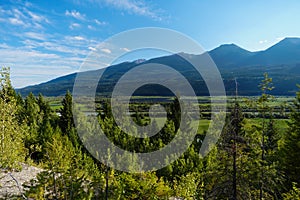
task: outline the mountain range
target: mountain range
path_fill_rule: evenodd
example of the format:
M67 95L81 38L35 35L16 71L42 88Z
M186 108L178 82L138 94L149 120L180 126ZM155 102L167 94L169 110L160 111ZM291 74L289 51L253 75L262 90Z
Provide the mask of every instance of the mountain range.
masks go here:
M238 89L239 95L257 95L261 93L258 86L263 77L263 75L266 71L273 80L273 84L275 89L270 92L275 95L295 95L295 92L299 90L295 84L300 83L300 38L286 38L266 50L253 52L246 50L234 44L225 44L207 52L213 60L221 73L224 83L227 95L231 95L235 94L235 78L238 82ZM97 92L99 95L109 96L118 80L127 72L135 67L145 64L157 63L169 66L180 72L191 84L197 95L209 95L204 81L196 72L189 62L182 58L181 54L188 56L192 60L200 59L204 54L199 55L179 53L175 54L146 60L141 59L133 62L125 62L102 69L103 75L99 81ZM72 91L74 83L77 73L73 73L65 76L60 77L44 83L23 88L16 90L24 96L31 92L35 94L41 93L46 96L60 96L65 94L67 90ZM166 88L159 85L146 85L139 88L134 94L137 95L157 95L162 96L172 95L172 92ZM96 71L78 72L86 74L87 79L82 88L88 87L90 83L88 77L93 75Z

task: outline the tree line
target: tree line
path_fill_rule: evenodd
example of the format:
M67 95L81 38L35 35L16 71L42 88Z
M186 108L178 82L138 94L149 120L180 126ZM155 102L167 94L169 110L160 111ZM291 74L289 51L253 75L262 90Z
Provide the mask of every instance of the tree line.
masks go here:
M67 92L62 101L62 107L59 111L59 115L52 109L41 93L36 97L32 93L23 98L14 91L10 81L9 68L2 68L1 72L0 99L0 169L11 170L21 170L21 163L26 163L40 167L44 170L38 174L37 178L24 185L26 197L36 199L168 199L172 197L180 197L186 199L300 199L300 92L296 93L294 104L289 107L291 113L287 122L288 127L284 132L280 131L269 102L277 99L268 93L273 89L272 80L266 73L264 79L260 84L261 96L248 105L254 108L262 117L255 120L245 117L237 100L231 106L230 113L226 113L226 123L223 128L221 136L217 143L205 157L200 157L198 152L207 131L199 130L193 142L182 156L174 162L163 168L153 172L130 173L120 171L107 167L92 156L83 145L77 133L74 123L71 92ZM162 129L153 137L141 139L130 136L118 127L112 115L109 102L102 100L97 118L100 125L109 139L121 148L136 152L150 152L162 148L171 141L179 130L179 116L185 114L187 118L189 113L180 113L180 104L179 99L175 97L174 101L165 106L168 113L167 121ZM140 115L137 110L133 117L137 124L144 125L149 122L147 116ZM78 116L86 123L80 124L91 129L95 126L94 121L89 121L89 117L83 114ZM218 120L211 125L218 128ZM128 160L128 165L134 165L133 160ZM186 127L193 126L189 123ZM179 131L190 131L188 129Z

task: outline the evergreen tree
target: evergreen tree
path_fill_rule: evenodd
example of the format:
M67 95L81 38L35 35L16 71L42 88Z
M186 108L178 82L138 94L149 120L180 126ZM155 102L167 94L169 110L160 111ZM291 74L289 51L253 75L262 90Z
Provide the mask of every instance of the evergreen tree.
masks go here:
M252 191L253 198L260 199L271 198L276 199L280 199L280 189L282 188L283 176L279 170L279 166L278 157L276 159L276 155L278 152L278 132L274 124L273 113L273 109L270 105L271 102L275 100L274 96L269 94L272 89L273 91L272 77L271 79L266 72L262 81L259 86L262 92L261 96L258 99L254 104L254 109L257 109L259 118L252 122L252 125L245 127L245 131L250 138L252 138L251 147L249 151L251 156L250 159L252 159L252 165L258 169L252 168L251 173L253 178L251 184L257 189Z
M181 110L180 103L183 103L181 102L180 101L180 97L176 96L175 97L173 101L170 106L171 118L174 123L176 132L180 126L181 116Z
M292 111L290 117L289 128L283 140L283 145L282 149L283 155L282 159L283 161L283 167L286 174L289 180L297 183L300 184L300 178L299 180L300 174L300 127L300 91L298 91L294 103L291 109Z
M243 133L244 119L239 105L236 101L231 112L227 117L225 126L223 129L220 140L217 144L217 146L212 149L205 161L206 166L204 176L205 180L204 182L204 186L206 189L205 194L206 198L211 199L231 199L250 198L250 194L248 193L249 181L250 183L249 177L245 174L244 170L248 164L248 156L247 149L248 147Z
M68 90L63 100L62 101L62 106L63 106L60 110L60 114L59 125L63 133L67 135L71 141L72 141L73 145L78 147L81 146L81 142L79 138L76 130L75 127L73 115L73 108L72 95Z
M25 145L26 147L29 151L29 158L33 159L34 161L39 162L42 157L42 152L41 154L42 148L43 139L40 135L40 128L43 124L43 120L42 116L38 115L40 114L40 108L38 104L37 105L37 100L33 94L34 93L30 93L25 99L23 113L24 120L29 128L29 132L26 136L25 141Z
M261 148L260 171L261 169L259 184L259 199L264 199L270 195L277 199L276 189L277 190L278 185L281 181L281 177L277 170L277 163L271 158L277 150L277 141L278 143L276 132L273 125L273 109L268 105L273 99L274 101L274 97L268 93L274 89L272 81L272 77L271 79L266 72L262 81L259 86L263 94L259 98L257 104L259 113L260 113L262 118L261 123ZM277 182L273 179L277 176Z
M37 98L37 101L36 102L39 107L39 114L43 119L43 121L50 121L51 115L51 109L49 105L45 100L42 94L40 93Z
M67 134L74 126L75 128L74 122L72 110L72 96L70 92L68 90L63 100L62 101L62 106L63 106L60 110L60 115L61 115L59 124L62 131L62 132Z
M26 186L28 190L26 195L31 198L38 199L91 199L94 194L93 186L94 186L93 180L95 177L100 178L101 176L91 158L82 153L80 149L74 147L72 143L65 134L64 137L58 128L56 129L52 139L46 143L46 154L44 162L46 165L45 170L38 175L36 180L32 180L30 184Z
M148 172L146 173L138 173L134 174L128 173L122 173L115 176L112 181L112 185L110 187L110 192L111 190L110 197L112 199L143 199L147 200L158 199L168 199L171 195L171 190L165 182L161 179L157 178L154 172Z

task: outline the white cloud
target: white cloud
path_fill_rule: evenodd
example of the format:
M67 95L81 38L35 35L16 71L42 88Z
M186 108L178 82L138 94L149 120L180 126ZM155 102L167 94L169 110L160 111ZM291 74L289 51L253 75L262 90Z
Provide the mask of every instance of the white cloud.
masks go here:
M83 57L84 57L88 54L88 50L84 50L79 47L72 45L64 45L69 43L68 42L60 41L55 41L39 42L31 40L26 40L22 43L29 49L33 49L37 48L42 49L40 48L47 50L57 53L65 53L70 54L67 56L73 55L71 54L79 55Z
M73 39L80 41L85 40L85 38L81 36L74 36Z
M85 15L84 15L79 12L75 10L70 11L66 10L65 13L66 16L71 16L79 20L84 20L85 19Z
M18 4L12 6L0 7L0 23L6 24L9 30L4 30L0 31L1 38L4 39L0 43L0 52L1 58L0 65L10 66L12 82L14 87L22 87L47 81L60 76L71 73L79 69L81 64L89 53L100 41L91 39L86 35L81 35L81 33L75 33L75 35L66 35L66 33L55 32L47 29L49 24L53 26L57 23L53 23L48 20L47 15L42 14L37 4L32 7L22 7ZM91 28L96 28L96 23L93 18L89 19L81 13L69 10L65 15L69 14L71 23L67 24L74 28L79 28L90 24ZM83 19L89 24L85 25L75 19ZM57 20L54 16L51 20ZM60 17L65 17L55 14Z
M25 26L26 24L21 20L17 18L10 18L8 19L9 23L11 23L13 25L20 25Z
M127 52L131 51L127 48L125 46L124 48L120 48L120 50Z
M3 56L3 58L1 62L10 63L17 63L21 64L20 66L25 65L29 63L41 63L43 59L44 60L50 60L59 58L59 56L55 54L51 53L45 53L38 51L34 50L30 50L22 48L17 48L9 47L11 48L1 49L0 51Z
M25 7L21 7L23 8L15 8L4 10L6 9L1 8L0 11L0 21L6 22L11 24L12 25L17 26L21 26L24 28L38 29L42 29L44 23L50 23L48 19L44 16L37 14L29 10ZM1 16L3 17L5 18L1 18Z
M263 44L268 42L268 40L261 40L260 39L259 44Z
M87 29L94 30L96 29L91 25L86 26L89 28Z
M9 46L5 43L1 43L0 46L0 48L9 48Z
M146 16L154 19L160 21L162 20L162 17L160 17L157 11L155 11L148 6L147 7L146 3L140 0L141 1L127 0L104 0L104 1L107 5L112 6L117 9L126 11L127 12L132 13L143 16Z
M1 7L0 8L0 13L3 14L8 15L12 15L12 11L10 10L6 10Z
M81 6L85 6L89 4L89 6L92 6L97 5L102 8L104 4L104 6L108 6L118 10L123 11L128 13L142 16L149 17L157 21L161 21L165 19L170 18L165 16L164 17L165 11L161 9L152 8L154 7L151 5L149 5L149 1L141 0L90 0L84 1L72 0L73 2L74 3Z
M11 67L11 75L12 83L14 87L22 87L47 81L52 79L56 77L71 73L78 69L84 58L85 57L79 56L71 56L67 57L63 56L53 53L47 53L40 51L35 50L31 50L27 48L21 47L18 48L4 44L1 44L0 53L3 57L2 57L0 65L8 66Z
M106 48L101 49L102 52L109 54L111 53L111 50Z
M96 51L97 49L93 47L90 47L89 45L88 49L92 51Z
M99 41L91 39L89 39L83 36L77 35L79 36L65 36L63 40L62 40L57 41L57 43L62 44L66 44L66 45L82 49L86 49L90 46L96 46L99 42Z
M47 23L49 23L49 20L45 17L32 12L28 10L27 11L28 15L30 16L33 21L39 22L43 22L43 21Z
M73 36L75 37L67 36L62 39L52 38L51 37L53 36L48 36L48 39L43 41L39 40L26 39L21 42L24 44L24 48L26 48L30 50L33 49L46 50L60 54L63 53L64 56L68 57L72 55L79 55L83 57L87 56L89 52L87 49L90 46L96 46L97 42L93 40L89 40L85 38L82 40L83 37L79 36Z
M15 8L14 10L13 8L13 11L15 18L19 18L17 19L23 18L27 18L20 10Z
M73 23L71 24L70 24L69 28L73 30L74 29L82 27L81 26L81 25L77 23Z
M26 37L38 40L46 40L46 36L44 34L33 32L25 32L24 34Z
M97 20L99 19L94 19L94 22L98 25L106 25L108 23L106 22Z
M26 7L32 7L34 5L31 3L26 1L24 5Z

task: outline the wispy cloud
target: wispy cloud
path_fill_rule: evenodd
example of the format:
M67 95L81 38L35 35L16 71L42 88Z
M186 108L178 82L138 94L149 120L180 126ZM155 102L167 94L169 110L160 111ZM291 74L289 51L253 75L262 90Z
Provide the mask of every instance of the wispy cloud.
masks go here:
M260 40L259 43L260 44L268 43L268 40Z
M20 19L16 18L9 18L8 20L10 24L15 25L27 26L26 25L26 23Z
M74 36L73 39L76 40L80 41L85 40L85 38L81 36Z
M43 28L43 24L45 23L49 24L51 22L45 16L37 14L32 11L29 10L25 7L21 7L23 8L17 8L7 9L1 8L0 11L0 21L8 23L15 26L21 26L25 28L30 28L39 29Z
M62 53L70 55L78 55L82 57L85 57L88 53L88 51L80 48L73 45L64 45L65 42L55 40L53 41L48 41L42 42L31 40L24 40L23 43L26 47L28 49L41 49L50 51L55 53L58 54Z
M28 85L35 84L49 80L62 75L71 73L77 70L84 59L84 56L70 56L66 57L56 53L48 53L44 51L29 49L28 46L24 47L18 47L10 46L6 44L1 44L0 53L3 56L0 62L1 65L7 66L11 67L12 78L12 82L14 87L23 87L25 82L27 86ZM46 45L50 46L52 44L41 43L40 45L38 42L32 41L31 46Z
M110 54L112 52L110 51L112 50L105 48L99 50L105 53Z
M119 49L126 52L130 52L130 50L128 48L124 47L125 48L121 48Z
M101 6L105 5L121 11L126 12L130 14L133 14L141 16L149 17L157 21L161 21L165 18L162 14L164 11L160 9L154 9L148 2L141 0L88 0L88 2L94 5L97 4ZM73 0L74 3L81 4L81 5L84 3Z
M93 25L88 25L87 28L91 30L95 30L95 27L91 26Z
M49 21L45 16L39 15L30 11L26 9L26 10L28 14L31 18L33 21L38 22L43 22L50 23Z
M72 11L66 10L65 13L66 16L70 16L75 18L79 20L85 20L85 15L80 13L79 11L73 10Z
M108 22L101 21L97 19L94 19L94 22L98 25L106 25L107 23Z
M38 5L28 4L26 7L23 2L4 6L0 6L0 24L2 28L0 30L0 52L1 58L0 65L10 66L12 82L14 87L22 87L28 85L40 83L78 70L81 64L89 53L100 43L86 32L74 33L68 29L77 29L85 27L89 25L97 30L100 25L106 24L100 20L96 21L101 24L97 24L94 17L90 18L76 10L64 10L63 14L55 11L44 12L43 8L39 9ZM62 27L56 28L54 32L52 29L61 18L69 25Z
M25 32L24 35L25 36L29 38L30 38L38 40L46 40L46 38L45 34L33 32Z
M88 49L92 51L96 51L97 49L94 47L89 46Z
M80 24L76 23L71 23L69 27L71 30L78 28L82 27L81 26Z
M102 18L97 15L93 15L80 7L76 8L70 8L58 11L54 8L42 7L39 4L16 1L18 2L0 6L0 24L2 28L0 30L0 51L1 59L0 63L11 67L12 71L12 82L15 87L21 87L46 81L65 74L71 73L79 69L85 58L92 52L96 53L99 57L98 62L95 68L103 67L108 65L111 59L116 53L115 51L127 52L130 49L106 45L102 47L97 46L102 39L95 31L103 31L106 25L109 29L109 18ZM81 5L91 4L97 8L109 7L116 10L121 13L147 17L156 20L161 20L161 12L144 0L118 0L114 1L110 0L89 0Z
M156 20L161 21L162 19L162 18L157 11L154 10L144 2L143 1L125 0L105 0L106 3L118 9L122 10L139 15L149 17Z

